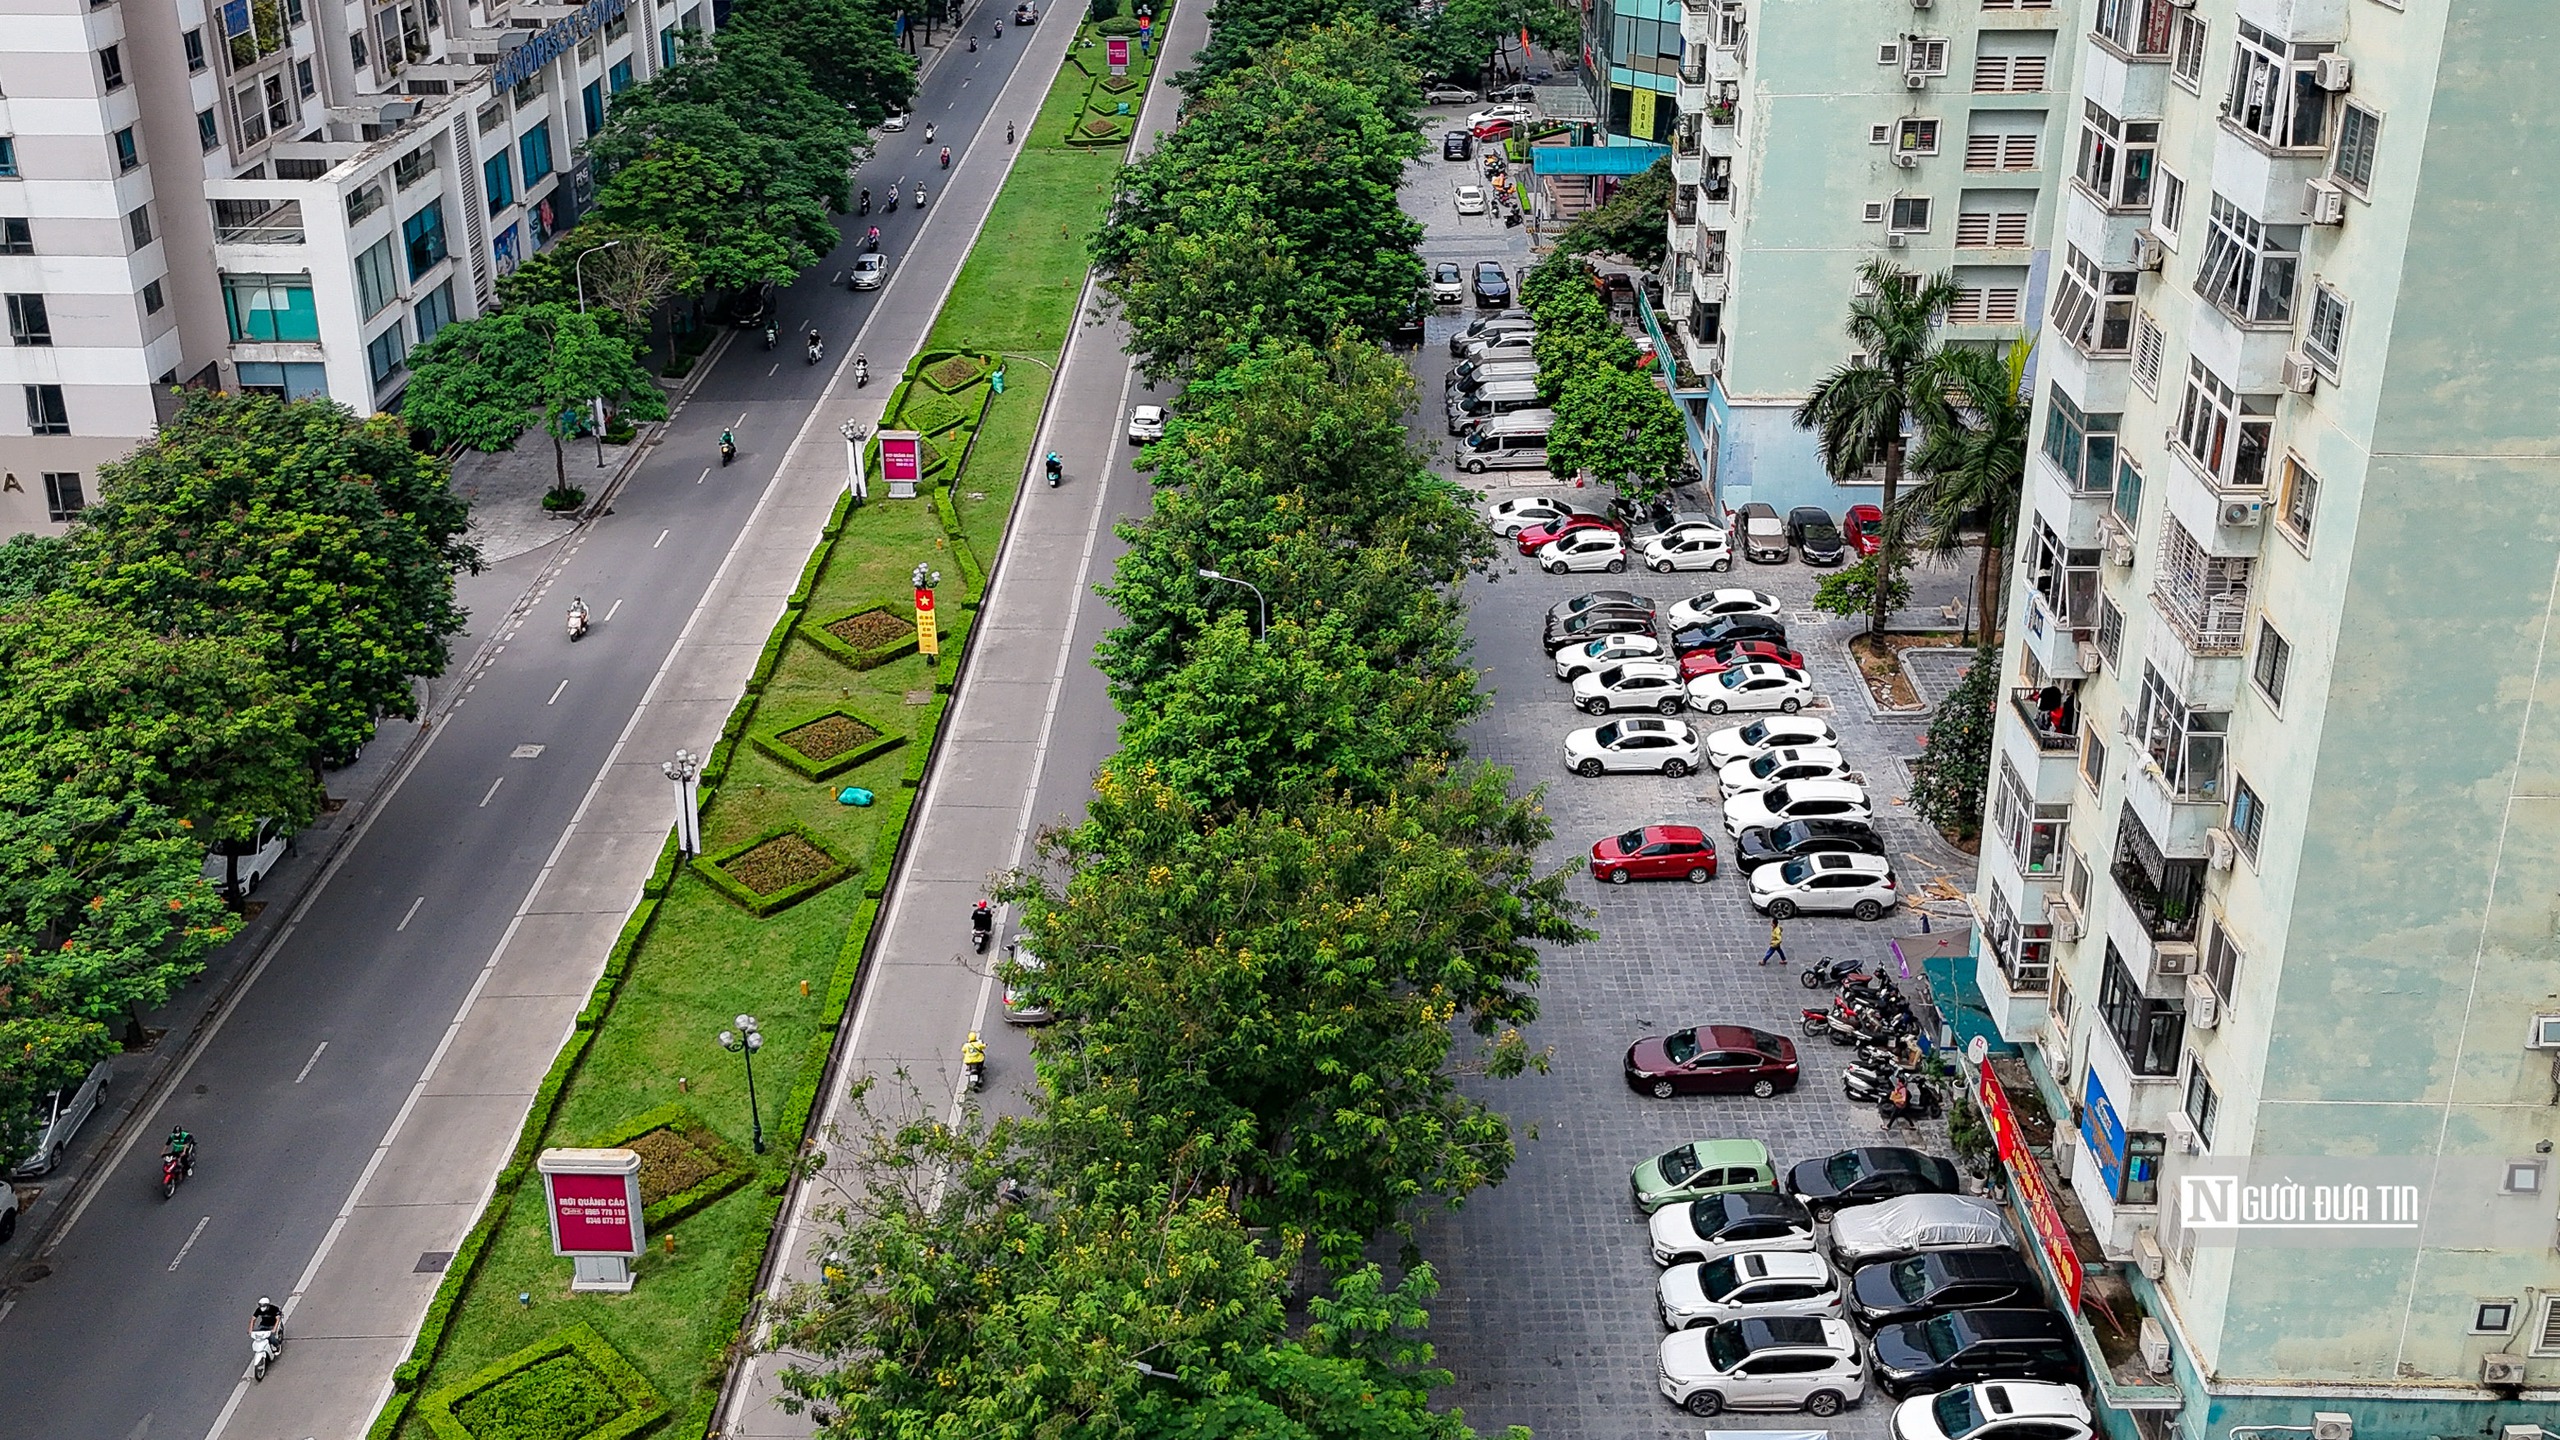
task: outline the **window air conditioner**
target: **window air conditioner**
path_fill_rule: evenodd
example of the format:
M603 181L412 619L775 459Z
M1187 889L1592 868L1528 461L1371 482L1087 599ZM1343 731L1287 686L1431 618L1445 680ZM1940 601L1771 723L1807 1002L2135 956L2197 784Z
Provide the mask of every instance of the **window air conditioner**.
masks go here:
M2196 948L2191 942L2162 941L2155 944L2155 972L2162 976L2184 976L2195 970Z
M2134 249L2136 268L2145 271L2156 272L2162 269L2165 262L2166 248L2157 236L2146 229L2136 233Z
M2217 871L2228 871L2236 860L2236 837L2229 831L2221 827L2210 827L2206 832L2208 847L2208 863L2210 868Z
M2543 1013L2533 1015L2528 1048L2535 1050L2560 1050L2560 1014Z
M2263 502L2234 500L2224 503L2219 513L2220 523L2226 528L2249 528L2257 526L2261 521L2263 510Z
M2140 1271L2145 1277L2156 1280L2162 1277L2164 1266L2164 1258L2155 1227L2144 1226L2136 1228L2134 1247Z
M1907 234L1897 231L1888 234L1886 242L1889 248L1905 248L1908 243Z
M2083 916L2067 895L2057 894L2049 900L2045 918L2051 927L2052 939L2063 944L2078 940L2083 932Z
M2354 1440L2354 1421L2351 1415L2341 1412L2313 1412L2313 1440Z
M2205 976L2198 974L2187 977L2186 987L2187 1023L2189 1027L2201 1030L2211 1030L2218 1026L2220 999Z
M2131 534L2112 529L2102 531L2108 563L2129 568L2134 559L2134 538Z
M2081 640L2076 643L2077 654L2084 673L2095 674L2100 670L2103 662L2103 654L2092 640Z
M2555 1432L2539 1425L2527 1422L2507 1424L2502 1427L2501 1440L2560 1440L2560 1432Z
M2342 93L2350 88L2352 77L2352 62L2348 56L2335 52L2317 57L2313 76L2315 84L2322 90Z
M2311 223L2319 225L2334 225L2343 223L2345 209L2345 192L2333 179L2318 177L2306 181L2303 209L2306 217Z
M2318 381L2317 372L2309 358L2300 351L2288 351L2283 358L2280 373L2282 389L2295 394L2309 394L2315 391Z
M1904 151L1896 151L1893 157L1894 163L1899 167L1907 169L1916 168L1919 157L1916 152Z
M2510 1354L2491 1354L2482 1356L2481 1383L2485 1386L2523 1386L2526 1382L2525 1363L2522 1357ZM2516 1440L2516 1431L2531 1431L2537 1436L2543 1434L2541 1427L2532 1425L2512 1425L2505 1427L2507 1440Z
M1914 71L1905 73L1905 83L1908 90L1918 91L1926 88L1928 78L1925 74Z
M2172 1367L2172 1357L2169 1339L2164 1327L2154 1318L2145 1317L2140 1326L2138 1346L2145 1367L2154 1375L2167 1375Z

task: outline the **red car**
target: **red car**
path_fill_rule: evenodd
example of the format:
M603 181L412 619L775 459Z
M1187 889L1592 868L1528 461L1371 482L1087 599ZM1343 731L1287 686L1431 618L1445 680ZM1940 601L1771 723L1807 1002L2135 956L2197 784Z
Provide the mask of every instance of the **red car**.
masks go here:
M1694 651L1679 657L1680 678L1687 680L1718 673L1743 664L1761 662L1773 663L1801 672L1806 668L1804 659L1799 652L1766 640L1743 640L1706 650Z
M1684 825L1650 825L1599 840L1591 848L1591 867L1594 878L1613 884L1624 884L1633 879L1683 878L1692 883L1705 883L1717 874L1718 858L1714 843L1701 828Z
M1881 510L1875 505L1862 504L1849 507L1844 516L1841 530L1843 539L1852 552L1861 556L1875 555L1880 548Z
M1682 1093L1746 1093L1762 1098L1796 1087L1800 1075L1796 1049L1790 1039L1751 1027L1735 1025L1703 1025L1637 1041L1627 1052L1624 1071L1630 1088L1663 1099Z
M1605 530L1622 535L1625 529L1614 520L1602 515L1576 512L1560 519L1521 530L1516 537L1520 556L1534 556L1539 548L1566 535L1585 530Z
M1487 121L1474 127L1471 132L1478 143L1493 143L1509 138L1517 128L1513 121L1498 119Z

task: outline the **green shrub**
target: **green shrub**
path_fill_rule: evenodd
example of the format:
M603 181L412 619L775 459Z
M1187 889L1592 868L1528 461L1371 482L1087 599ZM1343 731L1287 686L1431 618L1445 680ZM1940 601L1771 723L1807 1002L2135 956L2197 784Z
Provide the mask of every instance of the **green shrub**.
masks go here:
M657 1424L665 1415L665 1404L646 1378L592 1328L581 1325L551 1336L421 1400L419 1407L437 1440L626 1440Z
M757 749L807 779L821 781L832 779L906 743L906 736L891 732L888 726L840 704L818 712L790 717L751 731L750 739Z
M855 671L865 671L917 652L918 640L914 625L884 604L872 604L814 625L803 625L799 633L816 647ZM873 617L889 617L899 621L897 638L889 639L887 626Z

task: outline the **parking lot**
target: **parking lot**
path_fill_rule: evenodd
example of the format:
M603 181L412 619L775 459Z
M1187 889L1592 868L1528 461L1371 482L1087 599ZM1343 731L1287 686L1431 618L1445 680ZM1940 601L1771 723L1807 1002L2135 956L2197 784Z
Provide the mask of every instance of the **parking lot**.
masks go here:
M1598 884L1581 868L1571 890L1592 912L1593 942L1550 955L1531 1041L1552 1050L1551 1073L1487 1086L1486 1096L1511 1118L1521 1153L1507 1181L1426 1226L1422 1244L1444 1283L1430 1336L1458 1380L1449 1398L1480 1432L1523 1423L1543 1437L1693 1437L1702 1429L1828 1429L1842 1436L1882 1436L1890 1405L1879 1395L1827 1422L1796 1414L1743 1414L1701 1423L1676 1410L1657 1393L1656 1271L1626 1181L1635 1163L1689 1139L1736 1136L1761 1139L1784 1167L1852 1145L1884 1142L1878 1116L1843 1099L1837 1079L1847 1053L1818 1041L1800 1042L1804 1081L1792 1094L1651 1099L1628 1089L1620 1069L1629 1042L1697 1022L1743 1023L1795 1037L1798 1009L1828 998L1799 985L1797 967L1828 954L1885 964L1890 939L1921 928L1908 908L1876 922L1805 916L1786 923L1787 966L1759 967L1770 924L1749 909L1710 776L1567 775L1559 755L1567 731L1597 722L1573 709L1539 639L1549 606L1590 589L1628 587L1668 605L1711 588L1745 585L1779 597L1792 644L1805 653L1820 700L1812 711L1839 731L1844 754L1864 775L1905 894L1942 875L1961 884L1972 867L1899 806L1923 721L1871 714L1841 644L1855 626L1810 611L1816 570L1739 563L1727 574L1545 576L1506 546L1490 577L1468 590L1476 658L1494 705L1469 736L1475 755L1513 767L1522 786L1544 786L1555 829L1549 864L1581 862L1593 840L1653 821L1696 824L1713 836L1724 865L1713 883ZM1439 139L1460 111L1443 106L1425 121L1432 147L1409 173L1405 203L1429 226L1424 261L1499 259L1515 273L1529 255L1525 229L1505 230L1498 216L1457 216L1451 186L1483 177L1480 167L1439 161ZM1415 363L1422 394L1415 439L1448 450L1440 406L1448 336L1476 312L1467 304L1438 307ZM1460 478L1490 500L1555 491L1543 471ZM1945 1154L1943 1125L1922 1127L1920 1147ZM1685 717L1707 731L1748 720Z

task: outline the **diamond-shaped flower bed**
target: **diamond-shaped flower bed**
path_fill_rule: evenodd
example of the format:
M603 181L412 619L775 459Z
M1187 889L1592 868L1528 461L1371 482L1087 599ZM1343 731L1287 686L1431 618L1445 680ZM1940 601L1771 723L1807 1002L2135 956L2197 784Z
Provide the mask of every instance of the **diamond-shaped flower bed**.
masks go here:
M634 1366L589 1326L578 1326L549 1337L421 1400L420 1410L437 1440L621 1440L652 1427L666 1416L663 1400Z
M751 741L764 753L810 780L828 780L900 746L906 738L880 722L841 706L820 713L779 719L770 727L759 727L750 732Z
M821 762L834 759L879 738L880 732L867 724L840 713L826 716L778 735L779 740L812 760Z
M799 633L834 658L858 671L868 670L916 652L917 635L913 617L882 606L874 606L818 624L804 625Z
M1088 120L1078 127L1081 133L1094 139L1106 139L1114 137L1122 128L1116 119L1097 118Z
M854 871L852 861L832 849L823 838L801 826L791 824L714 854L695 858L691 868L731 900L759 917L769 916L832 885Z
M1095 88L1116 95L1122 95L1138 90L1142 83L1136 78L1124 75L1119 76L1107 76L1100 80Z
M646 1226L651 1233L662 1230L737 1188L752 1176L752 1165L731 1145L691 1110L679 1105L649 1111L603 1142L608 1148L630 1148L641 1157L640 1185Z
M954 392L975 382L985 371L985 365L975 356L958 353L927 367L921 374L934 385L945 392Z
M867 650L894 643L915 633L911 622L883 608L874 608L845 617L824 627L827 631L855 648Z
M951 399L929 389L911 389L901 398L898 419L899 428L911 429L929 435L956 428L968 418L966 412Z

